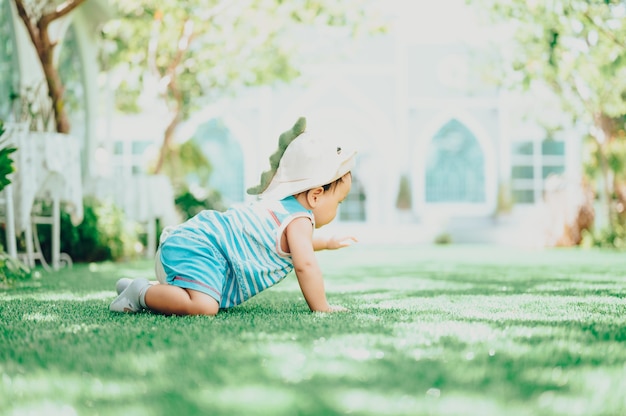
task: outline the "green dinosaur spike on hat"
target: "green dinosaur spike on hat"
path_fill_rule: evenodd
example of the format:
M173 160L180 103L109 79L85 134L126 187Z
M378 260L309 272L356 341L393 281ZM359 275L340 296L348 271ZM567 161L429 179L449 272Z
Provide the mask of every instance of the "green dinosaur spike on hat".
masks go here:
M274 176L278 168L280 160L288 146L292 141L305 131L306 125L306 118L300 117L291 129L283 132L279 137L278 149L269 157L270 165L270 170L263 172L261 176L260 184L247 190L247 193L251 195L256 195L260 194L268 187Z
M350 146L345 137L318 136L305 131L306 120L302 116L291 129L280 136L278 149L270 158L270 170L265 172L261 176L261 184L248 190L248 194L258 194L260 198L267 199L280 200L288 196L331 183L346 174L354 167L356 151Z

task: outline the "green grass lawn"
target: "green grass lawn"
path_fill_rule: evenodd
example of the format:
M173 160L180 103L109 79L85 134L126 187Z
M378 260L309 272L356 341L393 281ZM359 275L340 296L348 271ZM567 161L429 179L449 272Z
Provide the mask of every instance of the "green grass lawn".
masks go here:
M313 314L308 311L294 276L240 306L215 317L168 317L147 313L131 315L110 313L107 306L114 297L114 283L120 276L151 277L151 262L81 265L55 273L41 273L41 277L0 292L0 414L67 415L333 415L626 415L626 253L573 250L540 251L470 246L356 246L343 250L319 253L330 302L350 307L351 312L338 314Z

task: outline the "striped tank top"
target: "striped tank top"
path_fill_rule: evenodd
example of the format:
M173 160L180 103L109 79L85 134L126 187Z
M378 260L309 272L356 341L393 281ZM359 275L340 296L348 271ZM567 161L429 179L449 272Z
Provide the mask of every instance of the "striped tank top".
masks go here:
M210 245L223 255L227 265L220 307L227 308L240 304L253 296L283 280L293 269L293 263L290 255L282 251L280 242L285 229L290 222L297 218L306 217L310 219L314 228L314 218L312 212L303 207L294 197L291 196L279 201L258 201L246 206L235 207L223 212L208 210L203 211L184 223L176 227L172 234L178 233L193 234L199 243Z

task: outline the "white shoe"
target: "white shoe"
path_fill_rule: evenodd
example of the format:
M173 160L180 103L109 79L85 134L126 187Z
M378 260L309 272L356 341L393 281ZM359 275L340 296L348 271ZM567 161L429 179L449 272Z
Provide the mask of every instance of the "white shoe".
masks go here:
M121 292L119 296L110 304L110 311L117 312L138 312L143 309L139 301L140 293L150 284L148 280L143 278L133 280L127 288Z
M120 294L132 283L133 279L127 278L120 278L116 283L116 291L118 295Z

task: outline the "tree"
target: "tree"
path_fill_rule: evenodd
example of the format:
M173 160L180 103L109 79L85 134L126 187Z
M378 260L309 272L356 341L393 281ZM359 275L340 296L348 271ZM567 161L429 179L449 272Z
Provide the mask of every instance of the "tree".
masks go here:
M51 23L65 16L82 4L86 0L66 0L60 4L53 0L40 0L36 1L20 0L14 0L18 13L26 28L42 66L54 115L56 131L60 133L70 133L70 125L67 113L64 106L63 95L64 89L54 61L54 50L59 41L51 39L48 30Z
M502 85L528 87L538 83L546 85L558 96L562 98L563 109L571 115L573 120L587 125L602 182L602 188L599 193L605 207L610 230L615 230L620 227L619 216L623 214L626 201L626 179L624 175L623 149L626 138L625 130L626 114L626 5L623 0L552 0L548 1L532 0L465 0L487 16L491 21L499 24L511 34L499 57L502 70L498 78Z
M298 73L294 63L297 44L290 31L294 26L313 25L345 26L355 30L364 20L366 0L354 0L343 2L331 0L315 0L304 2L287 2L279 0L248 0L244 1L220 0L191 0L185 1L165 0L158 2L143 0L112 0L119 18L111 21L103 29L104 48L103 67L109 70L122 67L125 72L124 81L117 90L118 106L127 111L137 110L137 98L145 88L154 88L167 105L170 116L169 123L164 133L161 149L154 171L159 172L169 154L173 152L172 139L177 126L195 110L220 96L247 86L266 85L276 81L293 79Z

